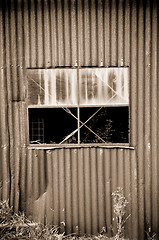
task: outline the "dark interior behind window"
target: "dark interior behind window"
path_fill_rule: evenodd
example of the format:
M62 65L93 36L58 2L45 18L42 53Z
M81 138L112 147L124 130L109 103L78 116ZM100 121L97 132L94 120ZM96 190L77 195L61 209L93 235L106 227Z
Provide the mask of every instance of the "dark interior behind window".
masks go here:
M61 142L64 139L72 132L77 129L77 120L61 108L39 108L33 109L35 108L30 108L29 111L29 127L30 143L38 143L53 144L57 144ZM33 128L33 122L39 122L43 122L44 127L43 136L37 134L38 131L37 126L41 126L39 125L37 123L36 128L37 129ZM72 136L72 137L65 141L65 143L77 143L77 133ZM77 109L71 107L70 111L76 116L77 116Z
M128 107L81 107L79 116L80 127L78 130L78 123L77 108L68 108L29 108L29 127L30 143L37 143L54 144L65 143L63 144L72 143L79 143L83 144L88 143L129 143L129 118ZM86 126L82 124L86 122ZM78 131L81 133L78 136ZM72 113L75 117L71 116ZM96 113L93 117L91 116Z
M106 142L109 143L129 143L128 136L129 121L128 116L128 107L102 107L96 115L88 121L87 126L97 134L100 138L99 138L88 129L86 127L82 127L80 135L81 139L81 143L101 143L102 139ZM84 122L89 118L90 118L92 114L98 110L100 108L82 108L81 107L80 112L81 121Z

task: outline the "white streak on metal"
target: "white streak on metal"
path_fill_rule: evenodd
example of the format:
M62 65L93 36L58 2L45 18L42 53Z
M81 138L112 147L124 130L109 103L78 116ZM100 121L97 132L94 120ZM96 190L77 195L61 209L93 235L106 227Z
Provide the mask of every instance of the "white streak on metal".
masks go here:
M51 82L51 104L54 105L56 104L56 71L54 70L50 70L49 82L50 80Z
M49 97L48 84L48 72L46 69L44 72L44 84L45 94L44 98L45 100L45 104L49 104Z

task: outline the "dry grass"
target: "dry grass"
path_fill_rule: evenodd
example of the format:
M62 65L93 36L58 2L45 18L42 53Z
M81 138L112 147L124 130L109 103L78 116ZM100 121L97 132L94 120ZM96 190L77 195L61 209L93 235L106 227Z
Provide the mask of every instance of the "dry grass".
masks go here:
M46 239L62 239L63 237L62 235L58 233L58 229L57 227L49 228L39 223L36 223L32 222L26 218L24 214L17 214L13 212L12 208L10 208L8 202L6 201L2 201L4 202L0 202L0 239L10 240L11 239L30 239L34 240L39 239L37 240Z
M9 207L8 201L0 201L0 240L10 240L14 239L16 240L20 239L20 240L24 239L39 240L126 240L123 236L124 224L126 220L122 219L125 213L125 209L127 202L121 191L121 189L117 189L113 194L113 202L114 202L113 206L116 217L117 225L117 232L115 236L111 238L107 236L105 231L95 236L78 236L75 234L66 235L60 233L60 228L56 226L50 228L42 224L33 222L28 219L24 214L18 213L20 214L14 213L12 207ZM152 240L158 239L157 238L156 234L149 232L147 232L147 239Z
M31 222L24 214L20 214L14 213L12 208L9 205L7 201L0 201L0 239L3 240L20 239L20 240L24 239L39 240L74 240L78 239L79 240L102 240L115 239L113 238L109 238L103 234L99 234L98 236L84 236L80 237L74 234L69 235L61 234L60 233L59 228L55 226L56 227L49 228L39 223Z
M124 225L126 220L123 218L126 212L125 209L128 203L123 194L122 189L119 188L112 194L113 198L113 204L114 212L116 216L117 227L117 231L116 235L112 238L110 238L106 235L106 231L103 231L99 234L95 236L78 236L75 234L67 235L59 233L63 230L56 226L50 228L42 224L33 222L28 219L25 215L20 213L18 214L13 212L13 209L9 205L7 201L0 201L0 239L8 240L13 239L17 239L46 240L77 240L107 240L111 239L118 240L124 240ZM153 239L155 238L150 238Z

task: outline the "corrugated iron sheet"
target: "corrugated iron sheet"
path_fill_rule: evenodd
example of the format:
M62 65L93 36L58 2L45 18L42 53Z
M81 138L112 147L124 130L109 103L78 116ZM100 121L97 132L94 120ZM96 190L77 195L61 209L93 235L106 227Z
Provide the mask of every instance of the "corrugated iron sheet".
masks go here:
M5 0L0 2L0 47L1 51L0 66L0 181L0 199L9 199L15 210L25 210L27 215L43 222L58 224L62 221L66 222L66 232L97 233L105 224L110 235L112 223L114 227L111 192L118 186L122 186L129 203L127 212L132 215L126 224L126 235L134 239L144 239L145 230L151 227L153 231L158 232L159 226L159 177L158 158L159 154L158 145L159 133L158 112L158 48L158 12L159 6L157 0L147 1L114 0L110 1L81 0L59 1L52 0L44 1ZM48 150L28 148L28 130L26 96L26 68L49 68L69 66L76 66L113 66L117 67L128 66L130 70L130 145L135 149L105 148L72 148Z
M135 151L127 149L83 148L76 149L65 148L67 149L45 150L29 149L23 163L25 167L21 170L22 181L20 185L23 190L19 199L23 199L21 206L21 210L25 210L28 216L44 223L60 225L61 222L66 223L66 232L89 233L96 233L101 231L103 227L106 227L108 232L112 234L112 228L115 224L112 202L112 192L115 191L117 186L122 187L129 202L127 210L127 214L131 214L131 217L127 223L126 234L132 236L136 230L138 222L137 191L137 163ZM23 186L25 186L25 193Z
M105 66L128 66L130 62L129 60L130 20L130 7L129 1L124 2L122 1L96 1L94 0L90 1L72 0L70 3L66 1L56 1L25 1L25 5L24 20L26 24L24 26L24 34L26 41L25 49L26 63L26 67L43 67L68 66L73 66L77 63L81 66L100 66L101 60Z

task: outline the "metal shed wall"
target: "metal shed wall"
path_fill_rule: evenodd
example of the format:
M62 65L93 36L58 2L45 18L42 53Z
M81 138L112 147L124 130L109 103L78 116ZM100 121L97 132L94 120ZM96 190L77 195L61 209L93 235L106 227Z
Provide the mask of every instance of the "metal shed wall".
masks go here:
M116 225L113 221L112 201L111 194L118 186L122 186L129 202L128 211L132 216L126 224L126 235L134 239L144 239L144 232L150 226L154 232L158 232L159 226L159 191L158 142L159 136L158 109L158 53L159 49L158 38L158 0L136 1L125 0L115 1L76 0L64 1L48 0L44 1L36 0L6 0L0 3L0 47L1 51L0 66L0 84L1 88L0 105L0 199L9 199L15 210L25 210L28 215L45 222L58 224L62 221L66 221L66 232L78 232L97 233L106 223L109 234L111 234L111 225ZM102 61L104 66L128 66L130 70L130 144L135 149L113 148L69 148L48 150L28 148L26 89L26 68L52 68L62 66L74 66L76 62L80 66L100 66Z

